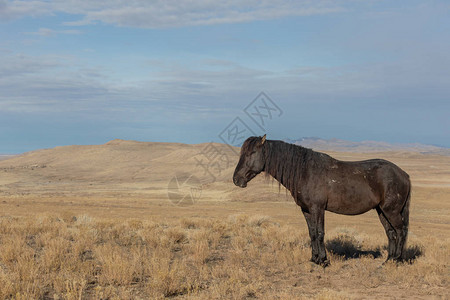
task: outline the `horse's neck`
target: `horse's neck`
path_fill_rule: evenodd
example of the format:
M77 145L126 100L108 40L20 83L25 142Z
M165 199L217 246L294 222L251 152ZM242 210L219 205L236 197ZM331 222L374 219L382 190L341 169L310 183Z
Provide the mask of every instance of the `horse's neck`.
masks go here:
M288 172L294 168L299 168L295 171L301 172L302 165L296 166L291 165L293 161L290 155L298 155L303 153L295 151L297 149L290 149L298 146L287 144L280 144L277 142L268 141L269 145L265 146L271 149L270 150L266 149L266 151L270 151L270 155L266 156L266 162L264 171L269 174L279 182L285 187L292 192L292 182L290 176L293 176L292 172ZM289 155L285 156L282 155L285 150L289 149Z

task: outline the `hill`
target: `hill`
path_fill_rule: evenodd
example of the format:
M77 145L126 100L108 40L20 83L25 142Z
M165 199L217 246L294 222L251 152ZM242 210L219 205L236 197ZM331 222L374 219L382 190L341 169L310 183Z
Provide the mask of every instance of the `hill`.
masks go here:
M102 145L64 146L30 152L0 161L0 195L16 195L79 196L100 195L114 197L132 194L161 199L167 197L170 185L192 179L197 187L201 189L203 199L250 201L260 201L286 198L285 193L279 193L278 184L266 184L271 181L259 175L246 189L236 188L232 182L232 175L238 160L238 148L232 148L225 144L211 143L193 145L177 143L166 143L114 140ZM427 184L432 181L434 185L449 185L445 176L448 157L408 151L399 151L358 153L325 151L336 158L346 160L359 160L371 158L383 158L393 161L410 173L416 184ZM423 172L427 172L427 179L422 176ZM364 148L356 147L352 150Z
M15 156L16 155L4 154L0 154L0 161L3 160L9 159Z
M0 182L0 194L12 195L21 194L74 195L88 195L94 193L99 193L112 195L119 193L140 193L156 195L163 197L167 195L168 182L177 174L188 174L193 175L200 180L201 184L209 184L227 181L231 182L231 178L235 164L238 158L236 153L226 145L213 143L192 145L176 143L164 143L114 140L102 145L65 146L34 151L0 161L0 171L2 175ZM222 156L221 169L209 163L208 157L211 147ZM206 173L205 167L212 169Z
M314 137L304 137L299 139L293 140L288 139L285 141L291 143L316 150L346 152L374 152L397 151L419 152L425 154L431 154L450 155L450 149L436 146L417 143L401 144L402 143L395 144L377 141L366 141L356 142L337 139L325 139Z

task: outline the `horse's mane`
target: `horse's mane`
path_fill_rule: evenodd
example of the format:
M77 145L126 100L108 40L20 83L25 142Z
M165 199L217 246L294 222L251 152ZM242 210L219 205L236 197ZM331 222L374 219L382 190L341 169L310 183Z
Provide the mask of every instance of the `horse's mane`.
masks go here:
M283 142L284 141L267 140L264 146L265 163L264 172L271 175L290 191L295 199L298 192L298 187L307 170L308 163L315 159L317 153L310 149L296 145Z

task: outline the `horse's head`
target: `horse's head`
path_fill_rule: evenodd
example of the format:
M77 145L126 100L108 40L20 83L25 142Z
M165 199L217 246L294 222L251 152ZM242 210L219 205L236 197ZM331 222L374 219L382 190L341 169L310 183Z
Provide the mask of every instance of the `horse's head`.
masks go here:
M251 137L246 140L243 144L241 148L241 152L239 161L237 165L233 176L233 180L234 184L238 186L243 188L247 186L247 183L257 175L263 171L265 164L265 159L263 151L263 146L266 140L266 134L262 137Z

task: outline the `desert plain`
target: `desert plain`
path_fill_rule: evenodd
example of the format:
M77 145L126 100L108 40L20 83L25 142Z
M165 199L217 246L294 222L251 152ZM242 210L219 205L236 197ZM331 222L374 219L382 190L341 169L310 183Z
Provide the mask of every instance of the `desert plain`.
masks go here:
M259 175L244 190L233 185L232 176L240 149L221 144L196 144L158 143L115 140L102 145L67 146L35 151L0 160L0 299L330 299L450 299L450 156L407 151L369 152L365 153L325 151L337 159L353 161L374 158L383 158L394 162L409 174L413 185L410 212L410 228L406 252L408 261L401 264L383 263L386 259L387 237L375 211L357 216L344 216L326 212L325 220L326 232L325 239L331 266L324 269L309 262L310 250L306 224L300 211L289 194L272 179ZM208 162L211 149L220 152L220 166ZM182 179L174 190L174 178L189 179L185 185Z

